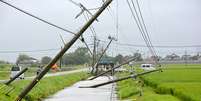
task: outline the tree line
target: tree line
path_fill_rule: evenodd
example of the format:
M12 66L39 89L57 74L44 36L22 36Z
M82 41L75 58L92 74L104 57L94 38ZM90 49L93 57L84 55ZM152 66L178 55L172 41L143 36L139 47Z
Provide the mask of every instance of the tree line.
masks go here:
M59 66L59 64L66 65L77 65L84 64L88 63L86 64L91 64L92 62L92 57L89 53L87 48L83 47L81 47L77 48L75 51L68 53L67 53L60 59L61 60L57 62L58 64ZM52 59L51 57L47 56L42 57L40 60L39 60L27 55L28 54L19 54L19 55L16 61L16 64L23 64L40 65L44 65L49 63ZM125 56L124 56L120 54L119 54L114 57L110 56L106 54L103 56L103 60L104 59L111 61L115 63L121 63L134 56L138 56L136 60L138 61L142 61L143 59L142 60L142 55L139 53L134 53L133 55ZM99 53L98 52L97 57L99 57L101 53Z

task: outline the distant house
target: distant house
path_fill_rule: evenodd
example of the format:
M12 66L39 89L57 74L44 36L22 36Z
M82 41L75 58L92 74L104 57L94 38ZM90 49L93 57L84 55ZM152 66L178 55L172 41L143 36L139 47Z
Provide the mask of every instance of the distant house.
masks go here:
M98 64L97 63L98 67L98 68L102 68L103 70L107 70L113 68L114 66L114 62L111 60L107 58L103 58L103 60L102 58Z
M36 59L32 57L31 57L27 59L19 62L19 64L26 65L30 65L39 64L39 61Z
M171 61L180 60L180 56L176 55L178 54L172 53L171 55L167 55L164 59L165 60Z
M183 60L192 60L192 56L190 55L184 55L180 58Z
M201 61L201 56L199 56L198 61Z

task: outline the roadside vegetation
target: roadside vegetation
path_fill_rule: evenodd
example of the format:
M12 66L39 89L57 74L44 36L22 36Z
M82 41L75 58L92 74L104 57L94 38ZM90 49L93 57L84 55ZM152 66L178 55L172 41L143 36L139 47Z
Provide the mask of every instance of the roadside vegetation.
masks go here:
M8 64L0 64L0 80L5 80L10 78L11 71L10 71L12 66L14 65ZM67 66L62 66L62 69L57 72L64 71L68 71L72 70L81 69L84 67L88 67L85 65L65 65ZM28 67L28 71L25 72L25 77L35 76L36 74L36 70L37 72L38 67L34 67L26 66ZM49 71L49 73L55 73L55 71ZM24 65L23 67L25 67Z
M129 80L125 80L117 83L117 90L118 98L121 100L138 101L180 101L179 99L171 95L167 94L157 94L151 87L144 85L145 86L141 87L143 85L139 82L142 80L138 79L137 80L135 79L127 79ZM117 75L120 77L125 76L130 74L128 73L122 73ZM140 92L142 89L142 96L140 96Z
M187 101L200 101L201 99L201 78L200 80L201 74L201 65L197 64L184 65L182 64L175 64L173 65L163 65L163 67L165 67L163 72L157 72L149 74L145 76L143 76L137 80L130 79L128 80L122 81L117 84L118 97L122 100L123 99L131 99L134 101L180 101L178 100ZM141 89L143 90L142 96L139 96L140 92L139 88L140 86L138 81L140 80L144 81L145 86ZM127 73L122 73L117 76L130 75Z
M151 74L148 76L144 76L143 78L146 84L155 89L156 92L162 94L170 94L179 98L184 101L200 101L201 99L201 78L200 80L201 74L201 65L187 65L189 66L182 65L184 66L178 65L171 65L172 68L168 68L163 71L165 72L159 73L155 73Z
M60 90L65 89L63 88L68 87L81 80L83 80L89 77L89 75L85 72L81 72L79 73L75 73L61 76L57 76L51 77L43 78L31 92L26 96L24 100L27 101L41 101L42 99L47 97L55 93ZM30 83L31 80L18 80L20 81L15 81L11 86L15 87L14 92L13 92L8 96L4 94L0 91L0 101L13 101L26 85ZM4 84L0 84L1 87Z

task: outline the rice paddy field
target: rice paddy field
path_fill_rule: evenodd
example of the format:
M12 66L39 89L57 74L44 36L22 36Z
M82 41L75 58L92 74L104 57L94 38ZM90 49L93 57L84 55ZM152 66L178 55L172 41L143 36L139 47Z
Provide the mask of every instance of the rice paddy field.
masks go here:
M173 64L169 65L163 65L163 72L157 72L146 75L139 78L137 80L131 79L119 82L117 87L118 95L121 100L128 99L132 101L201 101L201 65L199 64L190 64L186 65L182 64ZM117 76L121 76L128 75L128 73L122 73ZM142 93L142 96L140 96L140 93ZM138 82L141 81L141 83Z

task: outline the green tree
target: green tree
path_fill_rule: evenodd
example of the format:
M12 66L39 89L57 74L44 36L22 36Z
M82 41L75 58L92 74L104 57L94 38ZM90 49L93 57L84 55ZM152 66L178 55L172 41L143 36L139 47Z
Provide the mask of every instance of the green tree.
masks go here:
M62 63L66 65L73 64L81 64L88 63L90 60L90 56L88 52L87 48L81 47L75 50L75 51L64 55L62 59Z
M53 59L51 57L45 56L41 58L41 64L47 64Z
M143 59L141 53L136 52L136 53L133 54L133 57L136 58L136 61L142 61Z
M19 54L18 58L17 59L16 64L18 64L22 61L27 60L31 59L30 58L28 55L24 54Z
M117 63L117 62L121 64L123 61L123 55L119 54L118 55L114 57L114 62Z
M3 60L0 60L0 64L8 64L10 63Z

